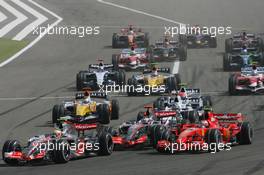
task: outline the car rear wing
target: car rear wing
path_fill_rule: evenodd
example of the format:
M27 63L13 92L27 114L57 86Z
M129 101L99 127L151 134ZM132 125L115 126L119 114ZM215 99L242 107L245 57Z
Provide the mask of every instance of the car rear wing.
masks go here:
M170 68L157 68L157 72L164 73L170 73ZM151 73L153 71L150 69L144 69L143 72L143 74Z
M87 90L84 89L84 92L77 92L75 97L77 98L75 99L82 99L86 97L84 96L88 96L88 95L93 98L107 98L107 94L105 92L101 92L95 91L96 92Z
M253 71L253 67L243 67L245 68L241 68L241 73L248 74L249 74ZM264 74L264 67L256 67L257 72L260 74Z
M199 92L201 92L199 88L191 88L193 89L189 88L186 88L185 91L188 95L199 94L201 93Z
M99 64L91 64L87 67L90 69L98 69L100 67ZM104 69L110 69L114 68L113 64L103 64Z
M155 111L154 114L157 118L162 118L171 117L175 117L177 113L176 111Z
M251 48L247 48L247 50L250 54L250 52L255 52L259 50L255 47L249 47ZM242 49L243 48L234 48L233 47L232 52L236 53L240 53Z
M213 116L217 119L218 119L219 122L227 122L225 123L234 122L242 122L244 120L244 116L240 113L226 113L228 114L220 113L213 113Z

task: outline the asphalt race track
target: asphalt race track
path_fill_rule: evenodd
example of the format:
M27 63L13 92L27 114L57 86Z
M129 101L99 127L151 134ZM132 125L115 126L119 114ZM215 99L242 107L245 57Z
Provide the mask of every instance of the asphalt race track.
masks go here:
M11 63L0 69L0 141L1 149L5 140L10 138L24 141L31 136L52 131L51 118L51 109L54 104L59 103L62 99L57 97L73 96L75 90L75 76L78 71L87 68L88 64L95 63L97 58L103 58L107 64L111 62L111 55L119 51L111 48L112 33L129 24L139 26L150 33L152 43L163 35L164 30L163 26L175 26L175 24L159 19L104 4L94 0L66 0L62 1L56 0L38 0L37 2L51 9L64 19L60 25L99 25L101 33L97 36L89 36L82 38L72 36L54 35L46 36L37 44ZM215 174L232 175L264 175L264 155L263 151L264 139L264 113L263 96L227 96L229 72L222 72L222 55L224 51L224 35L218 39L218 49L196 49L188 50L188 60L180 63L179 72L182 78L189 86L201 88L204 93L212 95L215 111L220 112L240 112L245 113L254 125L255 132L253 145L249 145L232 147L231 151L224 151L214 154L206 153L196 154L182 153L174 155L162 155L151 149L139 151L126 151L114 152L110 157L94 157L72 161L66 164L48 164L31 166L9 167L0 160L0 174L27 175L39 174L52 175L62 174L66 175L93 174L97 175L106 174L147 174L210 175ZM245 29L255 32L262 32L264 24L263 18L264 0L218 0L135 0L131 1L125 0L106 0L114 3L187 24L200 24L208 26L232 26L233 31ZM144 104L151 102L156 97L114 97L119 99L121 107L121 119L110 124L116 125L129 119L133 119ZM162 63L162 65L172 67L172 63ZM132 73L128 73L126 77L130 77Z

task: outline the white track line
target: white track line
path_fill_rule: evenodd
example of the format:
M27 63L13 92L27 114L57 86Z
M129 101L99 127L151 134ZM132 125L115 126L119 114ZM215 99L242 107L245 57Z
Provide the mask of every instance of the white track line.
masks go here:
M0 64L0 67L2 67L6 65L17 58L19 56L29 49L33 46L39 41L47 34L49 30L53 28L55 26L59 24L59 23L64 19L60 17L53 12L52 12L46 8L37 3L32 0L29 0L29 2L30 2L36 6L40 8L48 13L49 13L58 19L58 20L54 22L54 23L50 25L50 28L43 33L44 34L38 36L38 37L25 47L14 55L5 61Z
M24 3L19 0L12 0L12 2L13 2L36 17L38 19L36 20L35 21L28 25L13 38L13 40L17 40L19 41L23 39L30 33L38 26L48 20L48 18L38 12Z
M123 9L136 13L140 14L154 18L168 22L173 23L179 25L186 25L182 23L177 21L166 18L156 15L145 12L138 10L123 6L113 3L104 1L105 0L96 0L100 3L101 3L112 6ZM179 61L175 61L173 65L172 73L175 74L177 74L179 71L179 66L180 62Z
M0 37L2 37L14 28L19 24L26 20L27 19L28 19L27 17L18 11L10 5L3 0L0 0L0 5L9 11L15 16L16 16L16 19L8 24L2 28L0 30Z
M0 22L4 21L4 20L8 18L1 12L0 13Z

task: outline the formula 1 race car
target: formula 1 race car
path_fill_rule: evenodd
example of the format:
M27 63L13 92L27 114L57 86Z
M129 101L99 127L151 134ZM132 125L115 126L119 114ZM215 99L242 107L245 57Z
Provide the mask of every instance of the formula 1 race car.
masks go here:
M166 60L171 59L179 58L180 61L185 61L187 58L187 46L184 44L179 41L181 40L173 40L167 36L166 35L162 41L157 41L154 46L151 47L151 56L152 56L154 61Z
M157 68L155 67L151 69L145 69L142 74L137 74L132 76L132 78L128 79L127 86L127 93L129 96L144 95L151 95L167 93L171 92L175 90L178 90L180 82L180 78L179 75L170 74L170 69L168 68Z
M174 153L179 151L202 152L206 151L215 153L223 149L230 150L232 145L241 144L251 144L253 136L253 130L251 124L245 120L245 116L240 113L217 114L210 112L206 120L202 121L201 124L191 124L181 125L181 127L171 128L162 131L163 138L160 139L156 147L157 151L162 152Z
M137 149L142 149L146 147L155 147L155 146L160 138L160 135L156 135L157 130L161 129L165 127L171 127L173 124L182 122L183 117L182 117L180 113L176 113L175 111L161 111L149 112L147 109L147 112L139 112L137 117L137 121L133 121L125 122L119 126L118 130L114 130L113 137L113 141L115 146L115 150L120 150L128 148Z
M107 156L112 154L113 148L113 143L111 134L108 132L108 128L103 126L99 127L97 124L93 123L88 124L72 123L67 122L62 124L60 130L58 127L54 132L54 133L35 136L30 138L26 146L22 146L19 141L15 140L7 140L4 144L2 151L3 160L7 165L15 166L28 163L31 164L41 162L67 163L70 159L83 158L95 153L95 154L103 156Z
M217 38L212 36L211 34L204 34L200 31L203 29L199 26L198 25L191 27L193 29L191 33L186 35L185 37L185 41L187 45L188 48L216 48L217 46Z
M264 65L264 56L263 52L259 52L254 48L249 48L243 47L241 51L240 47L239 49L233 49L233 52L224 54L223 59L223 67L224 71L236 70L240 70L243 67L247 66L256 65L260 66Z
M128 26L130 27L122 29L120 33L114 33L112 37L112 47L115 48L128 48L136 44L139 47L143 47L147 48L149 45L149 34L146 32L142 32L141 29L137 29L131 25Z
M260 36L256 36L256 35L257 34L247 33L244 31L236 34L231 38L226 39L225 42L225 52L228 53L232 53L233 51L233 49L240 49L244 46L246 46L250 48L253 48L259 51L259 52L263 52L264 50L264 45L263 40Z
M148 64L152 61L148 52L146 48L137 48L131 47L131 49L123 49L119 55L113 54L112 57L112 63L116 69L121 68L122 68L126 70L130 70L141 69L147 68Z
M251 67L242 68L241 70L241 73L232 74L229 79L229 94L232 95L237 95L240 93L256 93L263 94L264 92L264 67L260 67L253 66Z
M78 91L81 91L86 88L93 89L91 90L106 89L108 85L109 86L114 85L121 85L125 84L125 75L124 71L120 70L114 70L114 66L111 64L103 64L102 60L100 60L99 64L95 64L89 65L89 69L85 71L81 71L77 74L76 79L76 86Z
M105 98L107 97L105 93L95 92L81 92L76 94L76 99L74 100L69 101L65 101L61 104L57 105L54 105L52 112L52 123L59 123L62 121L66 120L73 119L85 122L85 121L92 120L99 122L103 124L109 124L110 120L118 120L119 118L119 104L117 100L116 99L110 100L105 99L103 102L100 102L92 100L91 97L98 98Z
M186 116L186 114L193 116L192 118L191 116L191 120L194 124L197 120L204 118L207 112L211 110L212 106L212 101L210 96L202 96L200 92L200 89L195 89L181 88L177 93L176 95L164 96L160 97L154 101L153 105L154 109L161 110L169 109L178 111L179 112L184 116ZM198 118L192 115L196 115L200 117Z

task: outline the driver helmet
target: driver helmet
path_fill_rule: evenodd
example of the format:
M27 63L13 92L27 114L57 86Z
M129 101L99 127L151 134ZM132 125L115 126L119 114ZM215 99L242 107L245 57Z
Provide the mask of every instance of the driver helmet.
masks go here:
M102 62L100 62L98 66L98 68L101 72L102 71L104 70L104 66Z
M247 39L247 34L248 33L244 32L242 34L242 39L245 40Z
M134 47L132 45L131 49L130 56L132 56L136 55L136 52Z
M187 94L184 88L181 88L180 93L179 91L178 95L181 99L182 100L188 99L187 98Z
M56 128L54 131L54 133L56 137L56 138L60 138L62 135L62 131L61 130Z
M202 120L201 122L204 127L209 127L209 122L206 120Z
M248 51L247 52L247 47L248 46L244 45L242 47L242 53L247 53Z
M133 31L133 29L132 25L129 25L129 31Z
M258 73L256 65L253 65L252 68L252 75L257 75Z
M156 77L158 75L158 71L156 67L154 66L152 70L153 73Z

